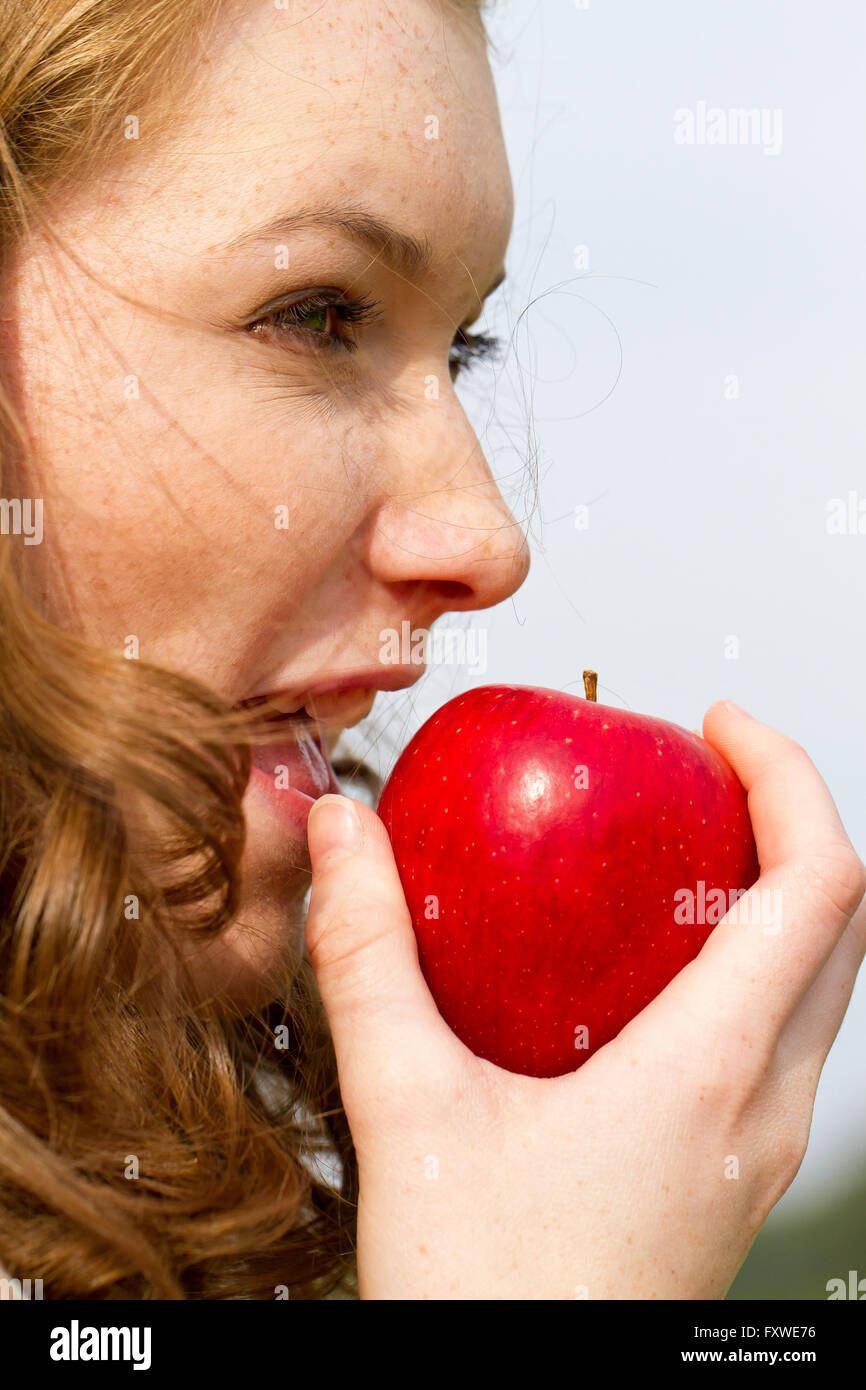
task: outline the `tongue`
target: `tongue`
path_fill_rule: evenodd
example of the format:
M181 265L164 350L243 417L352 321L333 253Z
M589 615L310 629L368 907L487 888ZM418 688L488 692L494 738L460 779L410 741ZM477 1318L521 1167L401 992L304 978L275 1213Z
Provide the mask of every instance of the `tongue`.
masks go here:
M298 726L294 737L282 744L254 746L252 750L252 761L255 766L272 777L281 777L292 788L314 799L328 792L340 794L341 790L329 759L312 730ZM277 772L277 768L287 770Z

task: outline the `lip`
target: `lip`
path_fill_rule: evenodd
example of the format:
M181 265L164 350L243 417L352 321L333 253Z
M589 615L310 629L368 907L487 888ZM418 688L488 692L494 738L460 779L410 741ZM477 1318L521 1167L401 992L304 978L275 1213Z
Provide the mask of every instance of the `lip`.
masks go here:
M253 691L244 700L281 697L295 692L299 695L310 696L342 692L354 688L366 688L386 692L407 688L417 682L424 673L425 666L396 666L385 672L381 665L372 668L361 669L305 683L302 675L288 683Z
M302 684L302 677L289 684L256 691L240 701L238 707L268 703L275 713L306 715L311 724L327 738L332 739L344 729L352 727L368 716L373 706L377 693L407 688L420 680L424 667L397 667L384 673L380 667L336 674Z

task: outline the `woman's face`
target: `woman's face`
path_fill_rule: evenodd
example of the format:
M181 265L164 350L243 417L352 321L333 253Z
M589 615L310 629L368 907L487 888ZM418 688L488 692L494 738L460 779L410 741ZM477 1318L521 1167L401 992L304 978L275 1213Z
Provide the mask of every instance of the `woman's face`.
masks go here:
M289 10L246 0L227 11L206 50L207 74L162 138L152 138L143 109L136 140L119 131L117 159L103 176L58 204L53 221L83 262L124 292L185 318L174 322L129 305L40 239L17 252L7 284L4 367L29 428L36 470L20 478L21 495L44 497L44 542L25 551L27 585L51 617L107 648L139 656L201 679L233 704L259 694L283 692L288 709L311 700L332 734L367 711L376 689L393 689L418 679L419 666L382 664L382 629L427 628L447 610L473 610L502 601L520 585L528 569L524 537L502 501L454 389L448 359L457 328L469 326L501 275L514 210L493 84L481 38L425 0L397 0L380 11L363 0L294 3ZM302 944L301 907L310 876L301 817L281 812L271 776L253 773L247 792L243 909L221 940L196 950L201 980L245 1007L267 999Z

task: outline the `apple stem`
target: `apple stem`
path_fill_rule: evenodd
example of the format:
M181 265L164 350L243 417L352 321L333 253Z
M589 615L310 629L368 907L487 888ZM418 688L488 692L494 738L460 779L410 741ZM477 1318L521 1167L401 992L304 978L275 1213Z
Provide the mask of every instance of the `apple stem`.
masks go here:
M590 670L584 670L583 675L586 697L587 700L594 702L597 700L597 672Z

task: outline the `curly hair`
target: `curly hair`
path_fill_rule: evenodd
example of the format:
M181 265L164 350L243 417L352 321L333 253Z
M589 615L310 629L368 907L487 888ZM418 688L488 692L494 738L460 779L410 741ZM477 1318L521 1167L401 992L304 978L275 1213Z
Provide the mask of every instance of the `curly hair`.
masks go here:
M217 935L238 910L244 829L241 803L249 773L251 722L195 680L91 645L51 623L26 599L10 538L0 534L0 1262L18 1278L41 1278L48 1299L314 1298L358 1295L354 1270L357 1164L340 1100L335 1056L308 958L289 970L279 1002L253 1013L231 1013L197 997L177 945L178 927ZM109 159L125 112L149 108L153 128L208 72L199 59L224 0L4 0L0 4L0 261L34 225L47 232L48 195L85 180ZM0 367L0 491L27 438ZM478 0L443 0L483 29Z

